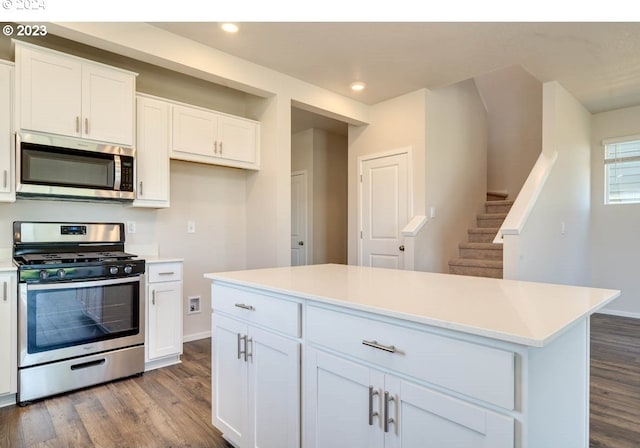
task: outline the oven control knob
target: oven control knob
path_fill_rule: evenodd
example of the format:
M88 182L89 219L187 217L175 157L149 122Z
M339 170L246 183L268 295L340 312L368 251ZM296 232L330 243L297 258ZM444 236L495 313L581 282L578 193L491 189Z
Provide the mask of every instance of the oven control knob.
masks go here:
M57 275L60 279L64 279L66 276L66 271L64 269L60 269L57 271Z
M124 267L124 272L127 274L131 274L133 270L132 266L128 265Z
M49 272L46 270L42 270L39 272L39 276L41 280L46 280L49 276Z
M118 272L118 267L116 266L111 266L109 269L109 273L113 275L117 274Z

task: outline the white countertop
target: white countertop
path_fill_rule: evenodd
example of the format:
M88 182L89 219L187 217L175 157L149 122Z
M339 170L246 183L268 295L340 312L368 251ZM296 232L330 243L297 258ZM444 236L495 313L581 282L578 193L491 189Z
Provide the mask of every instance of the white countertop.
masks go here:
M534 347L543 347L574 322L596 311L620 295L620 291L591 288L411 271L405 271L332 264L275 268L204 274L206 278L264 289L268 291L291 294L298 297L388 316Z

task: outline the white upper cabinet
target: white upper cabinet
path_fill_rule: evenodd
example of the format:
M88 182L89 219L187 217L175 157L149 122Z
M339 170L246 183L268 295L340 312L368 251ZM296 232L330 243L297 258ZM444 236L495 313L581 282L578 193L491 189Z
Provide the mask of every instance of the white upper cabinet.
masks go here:
M12 124L12 109L13 103L12 99L13 83L13 65L0 60L0 201L5 202L11 202L15 200L13 151L12 150L14 142Z
M175 159L249 169L259 170L259 144L260 126L258 122L205 109L184 105L174 105L172 113L172 135L171 158Z
M170 104L162 100L140 94L137 98L136 111L136 123L137 127L136 138L136 198L133 203L133 207L146 207L161 208L169 206L170 192L169 127L169 116Z
M16 65L18 129L38 131L88 139L129 146L134 146L134 121L135 73L111 67L54 51L22 43L16 41Z

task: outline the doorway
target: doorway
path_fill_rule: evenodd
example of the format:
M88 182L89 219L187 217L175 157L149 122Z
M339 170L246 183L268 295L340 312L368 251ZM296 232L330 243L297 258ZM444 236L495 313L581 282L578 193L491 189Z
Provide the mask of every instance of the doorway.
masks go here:
M359 186L360 207L359 214L359 226L360 232L358 256L358 265L398 269L404 269L404 253L403 238L401 232L408 222L411 211L409 190L409 169L410 165L409 152L405 150L400 151L367 156L360 159L359 164L360 181Z
M307 193L308 185L308 178L306 169L301 171L292 172L291 177L291 266L299 266L308 264L308 250L309 246L308 229L308 197Z
M291 211L292 215L291 258L292 265L301 261L301 256L306 253L306 264L334 263L347 264L347 196L348 182L347 175L348 155L347 124L303 109L292 107L291 169L292 173L292 198ZM294 204L294 200L299 202L300 191L294 193L294 188L301 188L293 185L294 179L293 175L304 170L307 174L306 240L298 238L298 223L293 221L300 219L293 215L302 212L298 204ZM303 240L303 246L298 244Z

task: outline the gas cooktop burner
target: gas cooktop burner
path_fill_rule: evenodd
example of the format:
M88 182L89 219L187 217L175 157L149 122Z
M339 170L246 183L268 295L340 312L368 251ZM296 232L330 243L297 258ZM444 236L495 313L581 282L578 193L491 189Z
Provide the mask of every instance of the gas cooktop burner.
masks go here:
M110 252L88 252L84 253L72 252L54 253L32 254L25 254L16 257L16 261L20 264L29 265L72 263L97 262L104 261L129 260L135 257L135 255L119 251L114 251Z

